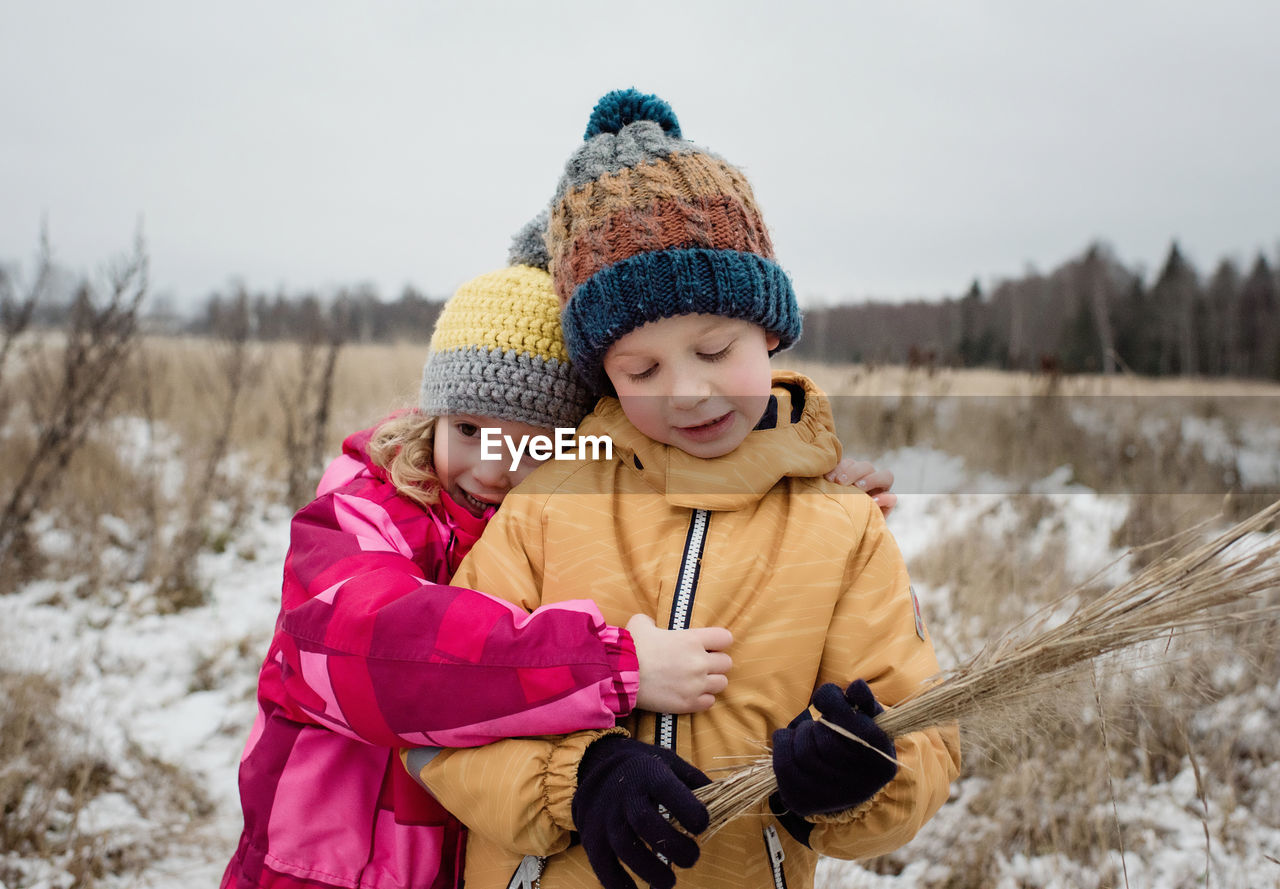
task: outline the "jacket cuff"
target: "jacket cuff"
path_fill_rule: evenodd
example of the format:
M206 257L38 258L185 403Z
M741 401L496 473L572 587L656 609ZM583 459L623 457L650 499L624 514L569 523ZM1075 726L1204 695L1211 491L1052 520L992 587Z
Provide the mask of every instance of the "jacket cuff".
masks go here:
M624 628L607 625L601 629L600 638L604 643L609 667L613 675L612 687L604 693L605 703L618 718L629 715L635 707L639 681L637 655L631 634Z
M847 825L854 824L866 818L870 812L886 795L886 789L891 785L887 784L881 788L870 798L856 806L851 808L834 812L811 815L806 819L816 825L828 824Z
M581 731L562 737L554 746L545 767L545 775L543 783L544 807L556 826L568 831L575 831L571 808L572 801L577 789L579 766L588 746L603 737L616 734L627 738L628 733L619 727L600 731Z

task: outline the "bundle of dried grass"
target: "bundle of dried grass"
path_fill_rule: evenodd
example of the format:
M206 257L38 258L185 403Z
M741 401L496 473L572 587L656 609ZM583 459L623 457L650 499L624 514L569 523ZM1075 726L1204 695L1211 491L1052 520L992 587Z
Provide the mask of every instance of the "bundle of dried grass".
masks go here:
M1105 656L1148 642L1260 619L1280 613L1280 602L1261 599L1260 594L1280 590L1280 534L1255 537L1280 515L1280 500L1203 544L1199 527L1169 541L1164 556L1109 592L1075 607L1063 621L1052 622L1070 603L1087 597L1080 587L1017 626L923 690L877 716L877 724L893 737L963 719L1000 718L1020 709L1032 710L1038 700ZM777 787L770 760L765 757L729 773L695 792L710 811L710 826L701 836L709 836L734 818L758 807ZM1249 608L1227 608L1251 599Z

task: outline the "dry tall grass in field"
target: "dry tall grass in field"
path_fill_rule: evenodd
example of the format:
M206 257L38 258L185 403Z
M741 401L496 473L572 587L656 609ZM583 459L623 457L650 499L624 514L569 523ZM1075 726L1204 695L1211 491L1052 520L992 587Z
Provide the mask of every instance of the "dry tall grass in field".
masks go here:
M304 390L303 349L292 343L267 344L202 338L146 338L124 369L120 391L109 412L62 471L62 478L40 510L42 529L60 532L76 542L55 552L29 553L33 572L65 576L85 575L88 584L97 585L166 578L161 610L199 603L201 595L190 568L199 549L227 546L251 502L264 494L280 500L297 460L311 460L288 447L285 429L303 427L310 421L309 401L315 394ZM340 350L321 460L305 467L313 487L326 461L339 453L343 437L415 402L425 344L349 345ZM21 399L16 397L0 438L13 458L0 465L0 489L10 486L35 444L21 409ZM103 584L101 557L109 550L118 576ZM19 389L24 383L21 373L10 373L5 384Z
M64 717L57 706L64 690L57 682L38 673L0 672L0 764L0 851L18 856L30 855L56 861L77 887L93 887L109 876L142 872L149 864L189 841L189 827L215 813L207 790L183 769L131 745L123 758L85 752L82 726ZM101 794L121 794L139 811L148 813L161 828L150 832L130 826L103 833L93 829L85 815L88 806ZM0 886L51 885L32 881L32 875L18 868L9 869L0 860Z
M803 368L832 396L838 431L848 453L872 455L918 445L941 449L962 459L967 476L954 490L985 494L984 475L1029 487L1065 466L1059 487L1075 482L1100 493L1122 494L1144 502L1118 534L1117 545L1138 545L1169 535L1188 523L1224 510L1231 519L1244 518L1280 495L1280 432L1276 420L1280 385L1253 381L1161 379L1092 376L1059 377L980 370L878 368L815 365ZM1250 438L1268 442L1269 452L1242 447ZM1260 488L1247 477L1260 471L1269 478ZM910 479L903 478L899 493L914 493Z
M151 401L156 418L185 442L197 442L212 435L218 396L225 386L228 349L224 342L196 338L151 338L144 342L148 365L141 368L130 389L132 403L139 407ZM415 404L426 344L346 344L339 353L328 442L330 453L336 454L345 434L375 423L390 411ZM298 365L301 350L293 343L250 343L246 356L253 385L246 391L236 417L232 437L234 450L252 459L270 475L280 477L286 456L282 449L281 423L301 371Z

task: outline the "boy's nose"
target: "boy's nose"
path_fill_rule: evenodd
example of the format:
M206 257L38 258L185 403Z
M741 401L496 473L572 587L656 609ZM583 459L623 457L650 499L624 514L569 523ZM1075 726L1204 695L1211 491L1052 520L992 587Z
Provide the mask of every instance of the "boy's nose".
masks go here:
M697 407L705 401L710 394L707 392L698 392L684 391L684 392L673 394L670 398L670 404L677 410L685 411L693 409Z
M709 380L700 375L692 374L686 374L683 378L676 381L670 396L670 403L676 410L687 410L695 408L702 404L712 394L713 390Z

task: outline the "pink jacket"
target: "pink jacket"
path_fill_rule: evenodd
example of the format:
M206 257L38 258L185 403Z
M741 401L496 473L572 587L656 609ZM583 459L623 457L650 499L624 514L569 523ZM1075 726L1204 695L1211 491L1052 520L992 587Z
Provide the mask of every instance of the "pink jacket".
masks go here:
M497 597L445 584L486 524L447 499L428 511L400 496L366 452L372 429L351 436L320 482L317 499L294 515L285 565L282 608L258 684L258 713L241 760L239 783L245 824L239 846L222 879L223 889L314 889L318 886L382 889L441 889L460 885L464 830L400 765L396 749L408 746L476 746L501 738L611 726L634 707L638 675L634 648L626 631L606 624L592 601L575 601L529 613Z

